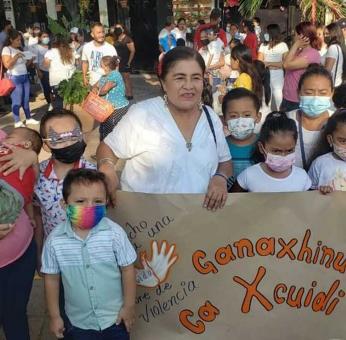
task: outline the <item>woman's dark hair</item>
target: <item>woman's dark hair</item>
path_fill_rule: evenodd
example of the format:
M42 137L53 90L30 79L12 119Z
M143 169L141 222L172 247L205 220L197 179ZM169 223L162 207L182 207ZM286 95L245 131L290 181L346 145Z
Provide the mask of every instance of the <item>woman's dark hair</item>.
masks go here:
M334 83L331 74L324 66L317 64L311 64L306 70L300 78L298 85L298 91L299 93L301 89L306 79L307 79L314 76L320 76L325 78L329 80L332 91L334 87Z
M170 70L177 62L187 60L195 60L199 65L201 69L203 74L205 73L205 67L206 69L205 63L202 57L198 52L191 48L180 46L182 47L177 47L171 50L164 55L162 62L161 71L159 75L160 79L163 80L165 79Z
M266 157L262 154L259 149L259 142L261 142L263 146L276 134L282 132L287 133L291 133L296 142L298 138L298 134L296 122L294 120L287 117L286 113L278 111L272 111L266 118L261 128L256 148L253 157L254 162L257 163L264 162Z
M310 42L311 47L316 48L314 49L320 50L321 48L322 43L320 39L318 38L316 28L314 24L310 22L302 22L297 25L295 29L298 35L302 35L308 38Z
M238 39L232 38L230 42L229 41L229 46L232 44L234 44L234 47L233 48L241 44L241 41Z
M269 105L271 99L271 95L270 76L270 72L263 62L259 60L254 60L253 63L257 70L259 74L262 81L263 88L264 92L264 97L266 105Z
M14 29L10 29L8 33L6 43L5 41L5 46L10 46L13 40L17 39L19 36L22 37L21 33L18 31Z
M108 197L108 191L105 176L104 174L96 170L83 168L81 169L73 169L68 172L64 180L63 185L62 193L64 201L67 202L68 198L71 193L71 188L73 184L82 184L87 186L96 183L102 183L105 189L107 199Z
M63 64L69 64L73 63L74 59L73 50L69 45L69 44L64 36L60 34L56 34L52 43L52 48L57 48L59 51L60 56Z
M180 18L179 18L177 22L178 24L184 21L185 23L186 21L187 20L183 17L182 17Z
M346 48L345 39L341 28L339 24L335 23L332 23L325 27L328 30L330 38L331 38L328 47L334 44L336 44L340 46L342 51L343 57L343 68L342 66L343 72L343 78L345 78L346 76L346 60L345 62L346 56Z
M335 112L328 120L325 126L321 131L321 135L319 140L317 144L316 150L314 153L312 159L311 157L311 162L320 156L330 152L334 150L333 149L332 145L331 147L327 139L327 136L333 134L333 133L338 127L338 125L342 124L346 124L346 111L345 109L341 109L336 111Z
M277 24L269 24L266 29L268 34L269 34L270 40L268 43L269 44L269 48L271 49L283 41L280 26Z
M50 33L46 30L43 30L39 32L38 36L39 40L42 36L43 35L48 35L49 37Z
M257 113L260 111L261 103L257 96L251 91L248 90L244 88L235 88L230 91L224 96L222 104L222 112L224 117L225 117L228 107L229 103L235 100L238 100L244 98L248 98L252 101Z
M244 45L240 45L236 46L231 50L231 58L239 61L239 67L241 73L247 73L251 77L252 81L252 88L253 92L257 95L260 101L262 101L263 95L263 88L261 76L259 75L258 71L253 63L252 58L251 50Z
M211 107L213 106L213 96L212 87L207 79L205 78L203 81L203 82L202 101L204 105L207 105Z
M253 22L249 20L244 20L243 22L243 26L248 28L249 31L253 33L255 32L255 28Z
M343 84L335 88L334 93L332 99L334 104L337 109L346 108L346 84Z
M106 56L102 57L102 60L101 60L104 65L110 68L110 70L116 70L116 69L118 66L120 61L118 57L116 56Z

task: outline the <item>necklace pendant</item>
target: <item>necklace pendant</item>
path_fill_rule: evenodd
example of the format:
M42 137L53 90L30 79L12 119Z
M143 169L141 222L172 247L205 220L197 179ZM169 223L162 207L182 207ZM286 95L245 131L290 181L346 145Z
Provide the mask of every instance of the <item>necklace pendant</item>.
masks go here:
M186 147L188 150L190 152L192 148L192 143L191 142L187 142L186 145Z

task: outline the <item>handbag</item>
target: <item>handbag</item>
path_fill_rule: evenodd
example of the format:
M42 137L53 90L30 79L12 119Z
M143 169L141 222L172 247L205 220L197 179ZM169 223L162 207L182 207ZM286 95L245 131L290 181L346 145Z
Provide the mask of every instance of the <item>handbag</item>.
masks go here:
M7 78L3 77L3 64L1 61L0 78L0 97L2 96L6 96L10 95L13 90L14 90L16 86L12 80Z
M111 103L93 92L90 92L84 101L82 105L82 109L92 116L94 119L101 123L106 121L109 116L113 113L115 109Z

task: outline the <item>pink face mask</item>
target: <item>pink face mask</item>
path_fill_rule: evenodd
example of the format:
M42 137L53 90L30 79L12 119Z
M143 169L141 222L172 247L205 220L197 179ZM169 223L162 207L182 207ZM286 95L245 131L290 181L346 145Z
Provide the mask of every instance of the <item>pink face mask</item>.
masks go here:
M270 154L272 153L267 153L266 156L265 164L273 171L278 173L286 171L292 167L294 165L295 161L295 153L291 153L285 156Z

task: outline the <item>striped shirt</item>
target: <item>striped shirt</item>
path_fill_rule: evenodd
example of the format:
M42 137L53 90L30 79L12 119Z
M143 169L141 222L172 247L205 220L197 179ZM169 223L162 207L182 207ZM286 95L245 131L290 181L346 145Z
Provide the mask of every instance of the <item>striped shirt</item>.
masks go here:
M104 330L114 324L123 303L121 272L119 268L133 264L136 259L136 253L127 237L126 233L119 225L107 218L103 218L100 223L91 230L86 239L81 239L73 230L69 221L54 229L47 239L42 253L42 272L46 274L61 274L64 289L66 313L73 326L84 329Z

